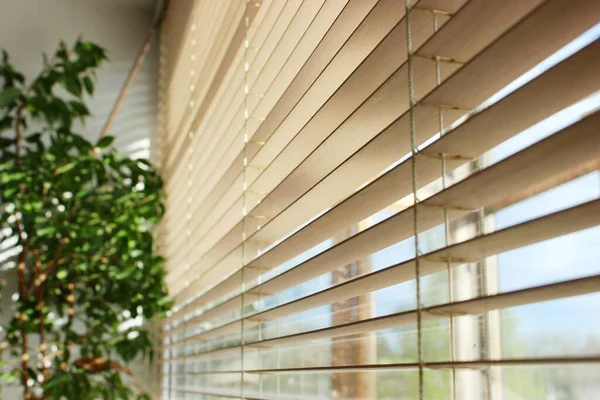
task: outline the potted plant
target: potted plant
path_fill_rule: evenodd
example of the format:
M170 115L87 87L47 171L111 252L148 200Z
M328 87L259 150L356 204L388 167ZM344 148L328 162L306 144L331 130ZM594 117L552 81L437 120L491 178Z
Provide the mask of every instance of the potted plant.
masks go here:
M11 65L7 53L3 52L0 68L0 250L14 255L0 262L3 275L15 274L18 287L15 293L3 293L13 297L15 307L2 313L12 315L0 333L0 347L3 353L1 378L22 385L24 399L149 399L135 387L135 379L123 375L132 375L126 364L135 359L152 360L152 342L147 330L135 322L160 316L172 306L164 282L163 258L154 253L153 230L164 213L162 179L148 160L124 158L111 145L114 138L106 136L93 143L75 132L75 121L84 121L90 113L83 99L94 92L96 70L106 58L104 49L92 43L79 40L71 48L62 43L52 57L44 57L44 68L30 83ZM133 381L133 387L126 385L126 380Z

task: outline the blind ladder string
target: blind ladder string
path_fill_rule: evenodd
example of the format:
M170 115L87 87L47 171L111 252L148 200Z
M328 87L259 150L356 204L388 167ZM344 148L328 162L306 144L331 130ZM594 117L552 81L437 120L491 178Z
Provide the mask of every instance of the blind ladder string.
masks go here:
M248 55L249 39L249 15L248 15L250 0L246 0L244 12L244 39L243 43L244 49L244 98L243 103L244 111L243 133L244 137L242 181L243 181L242 196L242 236L241 273L241 293L240 316L241 325L240 338L240 371L241 376L240 385L240 397L244 399L244 388L245 384L244 367L245 340L244 337L245 328L244 307L246 294L245 281L245 273L246 229L247 216L246 215L246 201L248 185L247 186L248 148L248 120L249 116L248 107L248 69L249 59Z
M451 313L448 318L449 328L450 356L452 364L455 360L455 329L453 317ZM454 297L453 292L453 273L450 259L446 259L447 277L448 303L452 302ZM448 247L451 241L449 220L447 208L443 207L444 233L444 246ZM447 176L446 153L441 153L441 165L442 191L448 187ZM451 400L456 400L456 371L453 365L450 371L451 375L450 380L450 395ZM443 108L438 107L438 126L440 137L445 135ZM436 87L441 86L441 70L440 57L436 55L435 59L436 81ZM432 12L434 33L437 33L439 26L437 18L438 12Z
M412 183L413 199L413 220L414 236L415 258L416 298L417 324L418 371L419 381L419 400L425 400L424 391L424 378L423 374L424 370L423 344L422 319L421 288L420 278L419 234L418 208L417 181L416 158L418 150L416 143L416 127L415 104L416 102L415 95L413 69L412 61L413 55L411 29L411 0L405 0L406 30L407 70L408 74L408 89L410 126L411 154Z

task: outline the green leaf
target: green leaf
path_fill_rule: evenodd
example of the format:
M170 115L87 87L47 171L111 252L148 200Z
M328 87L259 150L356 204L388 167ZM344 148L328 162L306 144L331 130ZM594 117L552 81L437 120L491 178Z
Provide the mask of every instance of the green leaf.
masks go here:
M44 390L48 390L58 385L60 385L71 381L71 377L66 373L62 372L57 372L57 373L53 375L51 379L47 381L44 385Z
M115 138L112 136L105 136L97 141L96 146L97 147L101 148L105 148L111 145L113 142Z
M14 144L14 140L13 139L5 138L0 137L0 148L2 148L10 146Z
M129 269L125 269L127 270L122 271L115 276L115 279L118 280L122 280L128 277L132 274L133 271Z
M69 60L68 59L68 54L66 49L66 45L64 41L61 41L59 45L59 49L56 51L55 55L56 57L65 61Z
M77 97L81 97L82 93L82 87L81 83L75 74L73 77L72 75L66 75L63 81L66 90Z
M75 101L72 101L68 103L70 104L72 109L77 115L82 116L86 116L90 115L90 113L88 109L84 103Z
M2 193L3 197L8 198L12 197L16 192L17 194L18 188L16 187L6 188Z
M67 172L71 170L77 166L78 164L78 160L76 160L57 168L54 173L54 175L59 175Z
M41 138L41 133L34 133L34 134L28 136L24 139L29 143L37 143Z
M55 233L56 231L56 227L54 226L50 226L42 228L41 228L37 230L37 235L40 236L51 235Z
M63 280L67 277L68 273L66 270L59 270L56 275L57 279L62 280Z
M1 132L12 127L13 119L11 116L6 116L1 119L0 120L0 132Z
M2 175L0 181L1 183L5 184L11 182L20 180L26 176L26 174L22 172L15 172L17 173L6 174Z
M21 90L15 87L10 87L0 92L0 107L8 107L12 106L15 102L22 94Z
M89 76L85 76L83 79L83 82L86 90L89 95L93 95L94 91L94 84L92 80Z
M8 161L1 163L0 164L0 171L5 171L15 166L14 160L8 160Z

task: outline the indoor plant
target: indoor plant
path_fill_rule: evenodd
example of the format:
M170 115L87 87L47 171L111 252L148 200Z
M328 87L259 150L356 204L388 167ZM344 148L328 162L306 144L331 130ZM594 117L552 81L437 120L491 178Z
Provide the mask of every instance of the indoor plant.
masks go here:
M1 262L4 275L17 274L18 293L3 293L13 296L14 310L2 310L13 315L0 334L0 346L3 352L2 379L21 382L25 399L44 399L149 398L125 384L122 375L131 373L125 365L136 358L152 359L152 346L148 331L131 321L156 317L171 307L164 282L163 259L154 253L153 229L163 214L161 177L148 161L123 157L111 146L113 137L104 137L93 144L74 131L77 120L84 121L89 114L83 98L93 94L97 67L107 58L102 48L89 42L77 41L70 49L62 42L53 57L44 57L44 70L30 83L11 65L7 53L3 52L0 68L0 243L5 254L10 251L14 256Z

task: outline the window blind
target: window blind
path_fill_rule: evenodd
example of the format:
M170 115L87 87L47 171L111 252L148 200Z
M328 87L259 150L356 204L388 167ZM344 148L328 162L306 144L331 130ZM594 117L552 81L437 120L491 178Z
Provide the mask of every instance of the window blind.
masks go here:
M243 398L254 399L353 398L477 399L540 398L555 389L552 368L571 368L579 395L599 388L580 377L599 372L600 346L524 349L543 334L525 332L511 320L536 321L535 307L556 317L545 330L553 333L569 304L596 304L600 287L600 266L593 260L600 237L600 186L598 172L600 165L600 77L600 2L581 0L319 0L193 1L170 4L160 38L159 106L157 150L168 193L166 217L160 231L160 251L167 257L168 285L177 305L161 325L161 358L163 399ZM544 272L543 249L555 246L562 259L562 272ZM589 340L600 341L600 326L589 326ZM581 332L566 332L562 336L582 340ZM544 379L530 371L532 367L543 369ZM590 316L580 312L580 323Z

